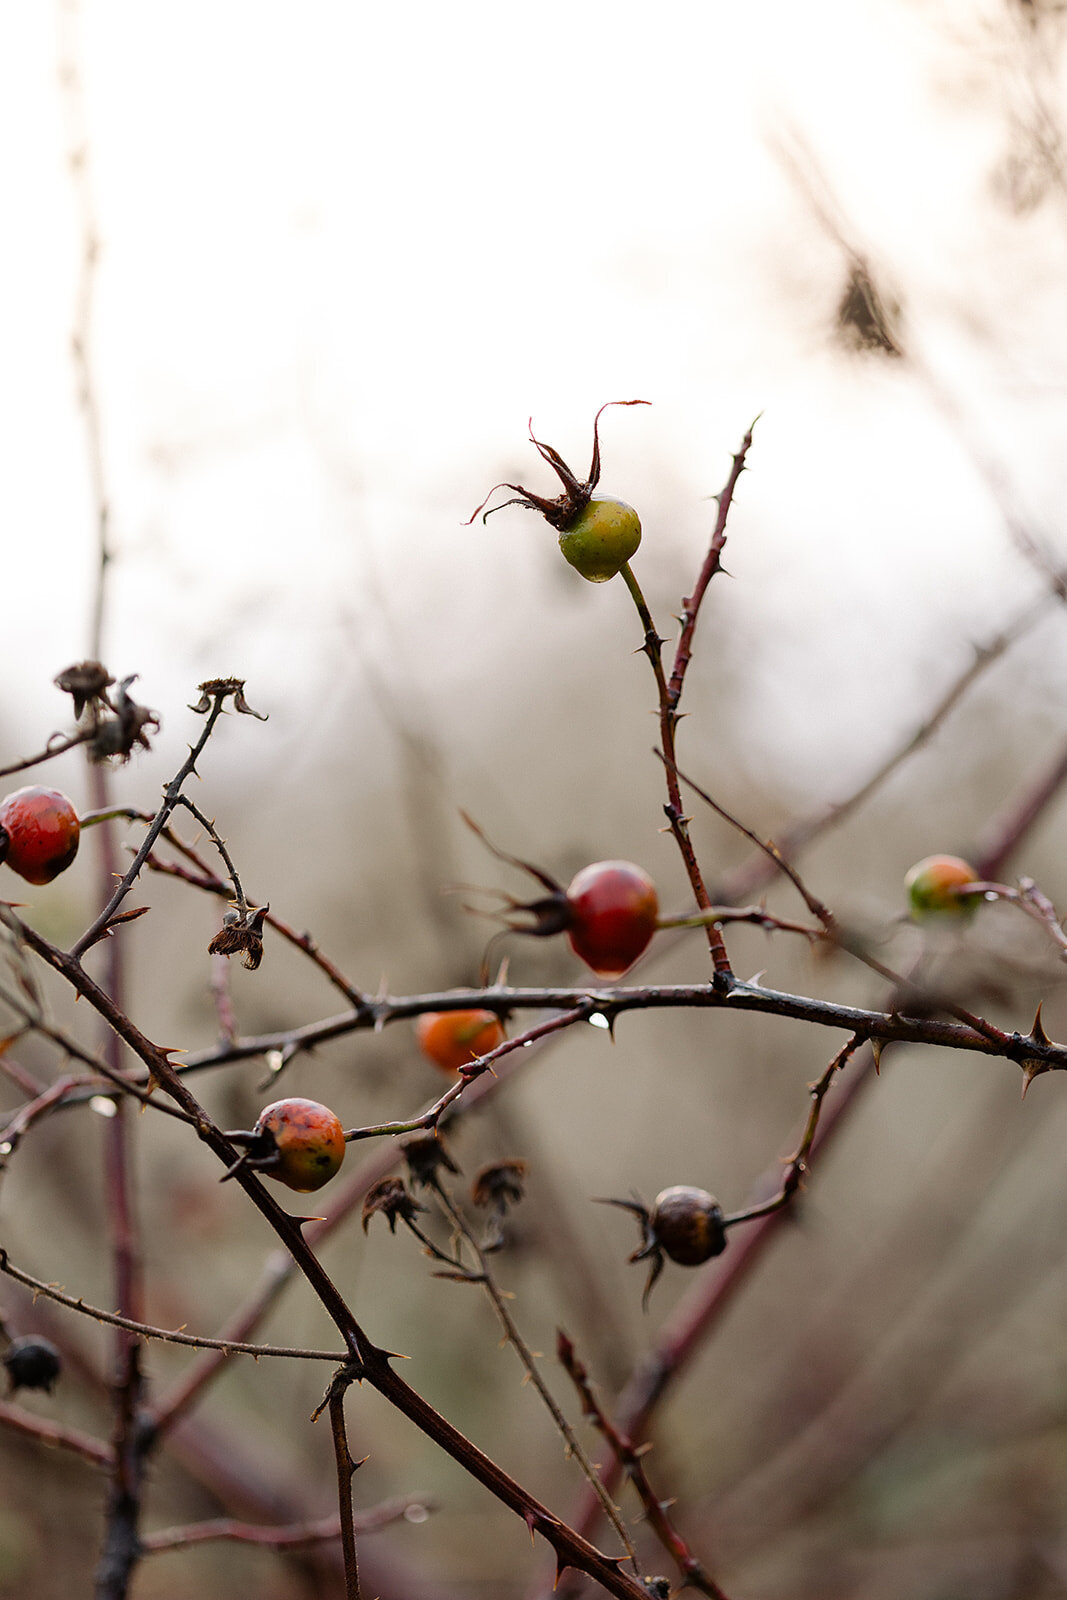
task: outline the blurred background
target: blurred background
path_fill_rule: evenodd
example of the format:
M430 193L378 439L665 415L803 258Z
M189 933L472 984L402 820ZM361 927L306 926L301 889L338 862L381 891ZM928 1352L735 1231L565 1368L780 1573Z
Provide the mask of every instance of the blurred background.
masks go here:
M652 681L624 586L588 586L560 560L551 530L521 508L466 523L498 479L554 492L526 423L584 472L598 406L639 396L653 404L602 417L603 490L639 507L645 536L634 565L664 635L699 569L732 453L760 414L689 677L678 753L687 771L764 836L845 797L911 736L980 650L1010 627L1015 635L932 737L801 862L812 887L896 965L925 954L963 1002L1025 1032L1040 998L1049 1034L1067 1037L1060 964L1037 928L1000 906L948 937L901 924L903 872L932 851L978 851L1063 749L1067 640L1050 576L1065 563L1065 8L1019 0L665 6L546 5L520 15L490 4L136 6L127 0L65 0L0 17L0 180L9 233L0 306L3 556L0 734L11 756L37 749L69 716L52 676L87 652L99 509L86 423L97 425L112 544L103 658L163 720L154 750L114 775L119 800L150 808L199 727L188 707L200 679L237 674L268 723L226 717L201 764L196 798L230 843L249 894L316 938L356 985L407 995L475 982L487 933L449 884L521 885L461 825L463 806L505 847L566 880L586 861L624 856L652 872L667 910L688 909L688 887L663 822ZM1062 1096L1046 1076L1021 1104L1015 1070L974 1056L892 1051L787 1230L657 1418L654 1480L732 1600L1035 1600L1067 1594L1067 1387ZM693 1279L669 1269L643 1317L631 1222L589 1198L698 1182L733 1209L797 1139L809 1083L843 1041L836 1034L761 1018L648 1013L546 1047L454 1136L468 1178L487 1160L523 1155L532 1179L499 1270L558 1396L571 1400L550 1356L562 1321L609 1397ZM487 1308L462 1286L433 1281L414 1241L347 1224L325 1260L378 1342L412 1356L404 1376L564 1515L578 1484ZM510 1600L551 1577L525 1531L368 1394L350 1401L362 1503L424 1492L440 1509L364 1541L372 1594ZM326 1425L308 1426L323 1374L243 1364L217 1382L178 1462L160 1458L147 1507L153 1529L239 1506L255 1520L330 1512L333 1471ZM146 1116L140 1133L151 1316L211 1333L260 1279L271 1241L178 1125ZM97 1119L82 1111L46 1123L5 1173L0 1220L13 1260L110 1305ZM87 1582L101 1490L89 1469L0 1435L0 1593L55 1600ZM133 1017L151 1037L198 1050L217 1037L207 954L219 904L154 878L139 897L154 913L128 932ZM294 1061L285 1091L329 1100L348 1125L414 1113L442 1087L401 1023ZM333 1594L336 1569L212 1544L144 1562L137 1597ZM262 971L229 975L240 1030L286 1029L340 1009L339 998L298 955L270 938ZM795 941L742 928L729 937L736 970L782 988L878 1004L880 983ZM15 1329L41 1326L83 1352L83 1373L27 1406L106 1435L107 1340L4 1287L0 1307ZM74 870L29 901L38 926L69 943L95 912L89 842ZM1066 906L1062 802L1053 800L1008 865ZM266 1094L261 1061L197 1081L224 1126L249 1126ZM329 1339L324 1317L297 1285L280 1300L263 1334L289 1344ZM698 937L657 941L641 980L703 981L707 951ZM749 847L698 809L693 830L709 882L726 883ZM571 953L550 943L511 950L515 983L584 981ZM77 751L44 770L83 805L88 783ZM189 1357L153 1346L149 1370L165 1389ZM92 406L80 403L72 335L88 351ZM35 1072L62 1070L44 1047L25 1052ZM797 897L775 887L771 907L796 917Z

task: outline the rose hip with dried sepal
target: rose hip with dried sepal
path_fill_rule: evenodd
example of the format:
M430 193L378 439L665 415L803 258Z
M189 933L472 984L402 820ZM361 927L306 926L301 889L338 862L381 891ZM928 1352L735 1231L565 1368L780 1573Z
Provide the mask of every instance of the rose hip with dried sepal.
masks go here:
M243 1169L259 1172L298 1192L312 1192L324 1186L336 1173L342 1164L346 1146L342 1124L330 1109L316 1101L294 1097L276 1102L263 1109L253 1130L227 1132L225 1136L234 1144L246 1146L243 1153L223 1176L223 1182Z
M660 923L657 889L651 877L635 863L619 860L597 861L581 869L565 889L545 870L497 848L465 812L464 820L498 859L520 869L543 887L545 895L524 903L502 892L503 911L493 913L509 931L542 938L565 932L574 951L601 977L620 978L647 948Z
M505 921L510 930L544 938L564 931L575 953L599 976L615 979L621 977L647 948L658 925L658 895L652 879L636 864L615 860L593 863L578 871L566 890L535 869L530 869L551 891L546 897L529 903L509 902L511 911L529 914L533 923Z
M727 1242L726 1227L737 1218L726 1218L718 1201L706 1189L678 1184L661 1191L650 1210L641 1200L605 1199L601 1202L631 1211L640 1221L643 1241L628 1259L632 1262L649 1259L650 1270L641 1302L646 1308L651 1291L662 1271L665 1257L683 1266L698 1266L724 1252Z
M621 500L593 494L599 482L601 469L598 427L601 414L608 405L645 405L645 400L609 402L595 414L592 463L586 480L580 480L555 449L534 437L530 420L530 440L561 481L564 491L556 497L545 497L512 482L498 484L490 494L503 487L514 489L516 497L494 508L494 512L514 503L539 512L558 533L559 547L567 562L590 582L605 582L619 573L635 553L641 543L641 524L636 510ZM484 520L493 512L484 510L488 496L471 516L471 523L481 511Z

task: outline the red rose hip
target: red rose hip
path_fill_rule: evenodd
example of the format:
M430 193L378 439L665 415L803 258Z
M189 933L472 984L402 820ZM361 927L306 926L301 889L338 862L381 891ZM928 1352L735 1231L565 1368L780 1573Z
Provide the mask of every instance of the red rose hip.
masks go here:
M654 882L640 867L625 861L596 862L578 871L566 892L568 938L574 950L599 976L620 978L649 945L658 923L658 898Z
M47 884L71 865L78 851L80 824L72 802L60 791L38 786L27 786L15 791L0 802L0 857L11 869L28 882L35 885Z

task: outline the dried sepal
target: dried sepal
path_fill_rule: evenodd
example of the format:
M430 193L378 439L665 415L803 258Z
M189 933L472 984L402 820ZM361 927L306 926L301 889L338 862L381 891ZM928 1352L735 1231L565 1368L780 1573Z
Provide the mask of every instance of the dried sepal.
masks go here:
M222 928L213 938L208 947L208 953L228 956L241 953L243 967L253 971L259 967L263 954L263 923L269 908L269 903L259 908L246 907L243 911L233 905L224 915Z
M503 1214L509 1206L520 1202L524 1195L524 1182L527 1171L527 1163L518 1157L486 1166L476 1177L471 1187L471 1199L478 1208L499 1210Z
M115 681L102 663L94 660L85 660L66 668L53 679L55 686L72 697L75 720L80 720L87 706L96 701L107 707L107 691Z
M460 1170L452 1158L443 1140L435 1133L416 1135L403 1141L401 1147L408 1165L412 1185L429 1188L439 1188L439 1172L443 1170L457 1176Z
M855 353L876 352L891 358L901 358L904 353L901 330L902 308L898 300L876 283L868 263L858 256L850 262L847 278L835 312L836 335L841 344Z
M199 684L200 698L190 709L199 714L207 713L214 703L229 696L233 696L233 707L238 713L250 715L260 720L268 720L267 714L258 713L248 704L244 694L245 680L234 678L222 678L205 681Z
M362 1229L367 1232L370 1219L374 1214L381 1213L387 1218L391 1232L395 1233L397 1219L412 1224L418 1215L428 1209L410 1195L402 1179L395 1177L387 1177L374 1184L365 1197L362 1210Z
M509 1207L522 1201L527 1165L525 1161L515 1158L487 1166L477 1175L471 1189L471 1198L475 1206L488 1211L489 1215L481 1249L487 1253L495 1252L504 1246L505 1240L503 1225Z
M555 898L563 893L562 887L549 873L537 866L502 849L493 842L482 828L466 811L461 809L460 814L463 821L495 858L505 864L510 865L527 874L543 887L551 897Z
M133 674L122 680L111 700L107 702L114 714L104 717L98 724L88 747L91 760L98 764L115 758L122 762L127 762L136 746L150 751L149 731L157 732L162 724L158 713L134 701L127 691L138 675Z
M140 906L114 914L104 925L84 946L82 953L105 939L112 937L115 930L120 926L136 920L150 911L150 906Z

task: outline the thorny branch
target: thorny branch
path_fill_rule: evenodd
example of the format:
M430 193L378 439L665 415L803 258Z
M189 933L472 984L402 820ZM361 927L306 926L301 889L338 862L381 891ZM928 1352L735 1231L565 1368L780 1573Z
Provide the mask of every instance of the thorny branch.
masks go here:
M667 756L666 766L668 799L665 811L672 834L676 840L698 907L705 912L713 905L691 841L675 769L675 732L680 716L679 706L701 604L711 579L720 570L721 554L726 538L726 526L733 499L752 441L754 421L735 456L726 484L718 497L718 513L711 539L693 594L683 602L682 624L669 683L663 667L663 643L629 562L620 570L637 610L644 630L643 650L650 662L657 688L661 740ZM733 975L720 924L713 919L705 925L717 986L728 989Z
M197 760L204 750L224 707L225 695L220 693L212 698L211 706L199 738L190 749L189 756L164 791L164 798L131 865L104 908L71 948L71 956L77 961L102 936L137 879L154 844L180 801L182 787L188 778L195 773Z
M349 1381L337 1377L330 1386L328 1405L335 1455L338 1490L340 1534L344 1558L347 1600L361 1600L352 1491L352 1478L360 1463L355 1462L349 1449L344 1412L344 1400Z

